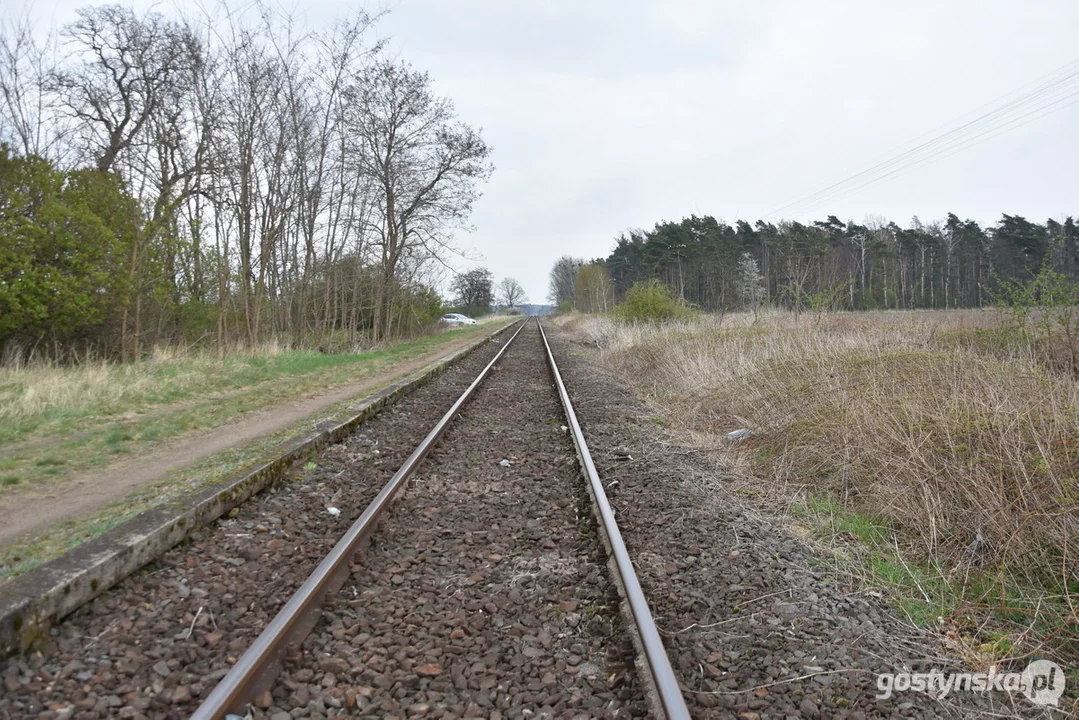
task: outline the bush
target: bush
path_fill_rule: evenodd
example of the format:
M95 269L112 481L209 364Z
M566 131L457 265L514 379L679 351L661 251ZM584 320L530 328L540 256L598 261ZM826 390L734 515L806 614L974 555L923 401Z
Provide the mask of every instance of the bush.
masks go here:
M636 282L626 294L625 301L614 308L615 317L624 322L659 322L686 318L694 312L682 301L673 297L669 287L656 279Z

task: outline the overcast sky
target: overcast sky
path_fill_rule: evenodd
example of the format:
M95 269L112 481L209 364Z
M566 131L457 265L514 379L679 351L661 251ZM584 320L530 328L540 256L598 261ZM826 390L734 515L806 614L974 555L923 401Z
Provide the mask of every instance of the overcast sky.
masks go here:
M1035 80L1079 58L1079 4L1073 0L832 1L586 0L396 0L375 32L389 40L391 51L430 73L439 92L453 99L463 120L481 128L494 150L495 172L472 218L477 231L458 239L479 261L461 261L462 270L480 263L498 278L520 279L531 301L545 301L548 270L558 256L605 257L620 231L705 213L726 221L757 218L867 168L911 146L910 141ZM1079 213L1079 108L1077 104L1014 128L977 146L855 194L843 193L821 208L773 215L806 221L831 214L860 221L869 213L905 223L915 214L927 221L950 212L991 224L1003 211L1037 220ZM308 0L299 5L314 27L348 11L348 3ZM55 17L62 22L69 9L86 3L63 0Z

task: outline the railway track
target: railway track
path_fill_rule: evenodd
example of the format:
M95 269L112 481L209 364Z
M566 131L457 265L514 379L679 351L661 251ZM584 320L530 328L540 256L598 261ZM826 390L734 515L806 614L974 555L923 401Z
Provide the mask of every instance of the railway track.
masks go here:
M686 700L694 717L1042 717L1046 708L1022 706L1021 699L989 693L944 699L910 692L879 697L878 672L963 671L932 638L902 624L878 605L819 580L801 543L714 484L715 465L658 441L645 409L619 379L602 374L563 337L553 338L589 430L590 452L539 323L528 322L505 332L317 454L276 483L47 630L34 651L0 660L0 718L64 719L228 717L275 720L293 718L554 718L687 717ZM631 565L604 491L617 502L619 521L635 554ZM633 569L654 594L646 603ZM648 607L661 622L662 644Z
M349 603L340 593L361 567L374 574L390 570L390 587L368 591L359 581L352 588L353 594L378 595L385 590L396 593L393 583L418 582L421 590L428 590L448 576L440 567L421 568L410 580L401 567L379 568L376 558L366 552L381 523L396 523L390 516L396 499L466 405L493 371L505 369L500 363L520 335L525 334L524 344L539 345L551 372L566 425L540 425L540 432L549 436L556 432L566 433L572 438L597 523L598 535L606 550L613 581L617 587L629 638L635 648L642 695L655 715L671 718L688 718L687 709L608 501L554 358L539 322L525 321L440 419L329 553L195 712L193 718L201 720L244 716L252 705L272 706L276 703L271 688L283 668L303 666L305 653L301 648L311 631L325 632L327 628L318 628L326 605L334 610ZM434 661L422 664L408 663L415 672L412 703L394 700L377 707L388 714L402 706L409 715L429 715L444 698L438 691L424 692L446 669L443 663ZM530 645L524 647L524 657L547 657L548 663L534 663L538 666L549 665L539 680L541 687L557 685L560 679L552 672L558 665L550 648L553 641L552 634L559 634L560 627L537 626L530 629L546 652ZM308 669L313 676L315 669L349 671L363 654L361 642L358 653L351 648L345 658L335 651L323 652L321 658L308 658L316 666ZM486 626L485 617L499 614L498 606L489 601L476 611L481 622L450 628L452 620L440 624L447 632L446 640L450 645ZM420 514L439 528L439 535L456 536L458 519L441 507L432 506ZM504 562L507 566L520 560L523 568L531 563L527 551L514 557L504 553L505 535L490 546L483 566ZM503 453L511 457L495 458L496 452L482 456L480 463L496 466L495 472L511 477L515 465L529 462L528 456ZM632 701L621 703L630 692L592 709L619 716L637 715ZM581 676L581 656L568 652L574 664L564 664L560 669ZM479 709L486 715L497 700L487 695L485 704L464 707L466 715ZM363 626L361 608L345 612L355 629ZM498 579L492 580L481 571L469 576L473 583L487 582L501 589ZM556 606L555 614L579 606L572 598ZM496 491L511 498L515 493L511 479ZM485 398L476 398L470 413L483 415ZM583 671L589 680L603 670L597 665L586 665ZM476 535L475 518L468 517L464 533ZM431 643L434 654L421 659L438 660L442 654L436 643ZM581 716L590 716L584 697L579 695ZM432 529L418 545L433 545ZM379 538L379 544L407 541L400 538ZM606 660L616 659L621 654L607 649ZM535 477L519 481L533 485L545 478ZM549 539L539 545L548 550L557 548ZM345 703L352 707L358 698L346 694ZM434 622L446 619L447 612L436 612ZM579 613L570 613L575 617L570 622L580 627ZM432 624L432 617L412 621ZM458 680L456 684L465 686L467 696L468 683ZM484 670L496 670L479 661ZM336 615L339 630L345 626ZM492 683L494 687L505 691L505 686ZM510 536L513 543L519 542L518 536ZM518 350L523 354L531 349L526 347ZM480 497L468 502L484 502ZM364 605L362 600L350 606ZM565 509L555 503L554 509ZM301 692L299 699L309 697ZM509 386L516 382L507 378ZM477 599L482 602L482 590Z
M9 696L0 693L0 716L256 718L315 717L688 717L688 713L541 325L527 320L501 337L512 336L362 425L353 437L318 454L302 474L251 500L219 523L81 610L53 632L51 646L31 660L9 659L0 669ZM451 406L441 418L431 410Z

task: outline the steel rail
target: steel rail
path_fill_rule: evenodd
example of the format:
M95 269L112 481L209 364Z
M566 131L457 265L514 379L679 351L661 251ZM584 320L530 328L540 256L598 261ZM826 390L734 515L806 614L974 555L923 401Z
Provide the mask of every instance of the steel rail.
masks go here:
M391 504L396 494L444 432L451 421L527 324L526 319L470 385L438 422L340 540L252 644L191 717L196 720L217 720L231 713L242 716L246 705L261 692L267 689L280 671L282 657L291 644L295 649L317 622L317 612L327 598L338 591L349 573L348 561L374 530L381 515Z
M569 396L541 323L537 319L550 367L589 486L601 521L600 529L606 536L618 578L635 625L652 681L662 709L669 720L688 720L690 715L680 688L619 529L612 509L593 461Z

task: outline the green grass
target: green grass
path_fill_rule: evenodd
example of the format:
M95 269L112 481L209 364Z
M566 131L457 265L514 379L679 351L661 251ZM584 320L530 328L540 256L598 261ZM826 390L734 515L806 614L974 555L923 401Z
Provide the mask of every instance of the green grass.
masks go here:
M331 355L308 351L285 351L256 355L238 355L220 360L204 356L150 360L124 365L97 365L93 367L8 369L0 370L0 470L13 480L0 479L0 494L29 486L46 486L77 472L104 465L122 455L140 452L189 432L218 426L243 414L329 388L355 382L432 353L451 342L491 332L494 326L487 322L364 353Z
M790 507L791 518L832 556L832 568L838 575L856 579L857 586L881 589L881 596L903 617L915 625L937 631L941 630L976 663L986 664L1004 660L1026 649L1025 634L1049 638L1048 647L1071 652L1070 638L1079 637L1079 627L1072 617L1066 596L1079 594L1079 579L1065 587L1063 583L1032 585L1028 579L1008 576L1001 567L977 565L959 568L932 566L905 547L901 529L884 519L854 511L825 496L809 494Z

